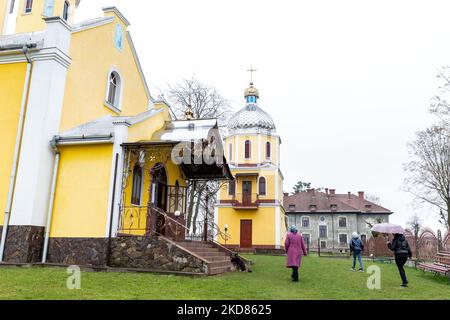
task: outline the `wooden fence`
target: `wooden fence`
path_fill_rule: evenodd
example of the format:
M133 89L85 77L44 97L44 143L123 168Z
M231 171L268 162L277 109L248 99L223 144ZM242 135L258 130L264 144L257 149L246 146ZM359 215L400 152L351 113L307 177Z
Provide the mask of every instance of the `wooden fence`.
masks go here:
M413 257L420 260L433 260L437 252L450 252L450 235L448 231L443 238L441 233L436 234L430 229L423 229L417 238L410 231L406 231L405 236L410 246L413 253ZM393 252L388 249L385 237L380 236L378 237L368 239L365 243L365 249L363 253L364 256L383 257L393 257ZM392 236L390 236L388 241L392 241Z

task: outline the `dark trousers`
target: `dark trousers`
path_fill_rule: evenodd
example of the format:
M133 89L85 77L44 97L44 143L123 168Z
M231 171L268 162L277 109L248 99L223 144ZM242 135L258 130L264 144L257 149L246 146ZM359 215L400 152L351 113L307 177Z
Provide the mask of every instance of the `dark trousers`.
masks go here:
M395 257L395 261L399 271L403 284L407 284L408 282L404 268L404 266L408 259L408 255L406 254L396 254Z
M299 279L298 267L291 267L292 269L292 276L291 276L294 281L298 281Z

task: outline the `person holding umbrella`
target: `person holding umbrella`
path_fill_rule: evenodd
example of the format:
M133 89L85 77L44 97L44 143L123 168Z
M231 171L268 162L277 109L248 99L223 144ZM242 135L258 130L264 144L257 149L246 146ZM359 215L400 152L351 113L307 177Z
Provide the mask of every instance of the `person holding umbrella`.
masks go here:
M407 277L404 268L404 266L408 259L412 257L412 252L408 242L403 234L398 233L394 234L394 238L391 244L388 240L387 245L390 250L394 252L396 265L397 265L402 281L402 286L407 288L408 282Z
M408 259L412 257L412 253L409 244L404 235L404 229L400 226L392 224L386 223L381 223L373 226L372 231L373 235L377 236L380 234L384 234L387 239L387 234L393 234L394 237L392 242L387 241L387 245L390 250L394 252L395 260L397 266L402 280L402 286L407 288L408 282L404 268L404 266Z

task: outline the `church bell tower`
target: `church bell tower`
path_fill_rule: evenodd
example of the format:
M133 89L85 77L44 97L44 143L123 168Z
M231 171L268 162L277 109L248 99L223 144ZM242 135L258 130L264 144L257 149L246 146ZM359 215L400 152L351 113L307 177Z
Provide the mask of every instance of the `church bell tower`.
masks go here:
M245 107L233 115L228 122L228 134L224 144L226 156L235 180L229 181L227 186L221 190L215 213L215 222L221 230L226 230L230 238L216 240L232 248L246 250L277 250L282 249L286 232L286 220L282 203L283 195L283 176L280 169L280 149L281 139L276 133L276 128L272 117L259 106L260 93L251 79L250 86L244 91ZM257 71L252 68L251 72Z

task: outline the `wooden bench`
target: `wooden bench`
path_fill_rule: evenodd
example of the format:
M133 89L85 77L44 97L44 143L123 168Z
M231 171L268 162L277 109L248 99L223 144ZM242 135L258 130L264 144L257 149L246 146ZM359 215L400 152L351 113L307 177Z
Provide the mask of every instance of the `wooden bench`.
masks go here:
M425 272L425 271L434 273L444 275L450 278L450 253L448 252L438 252L435 258L435 262L433 263L426 263L422 262L417 264L417 268Z

